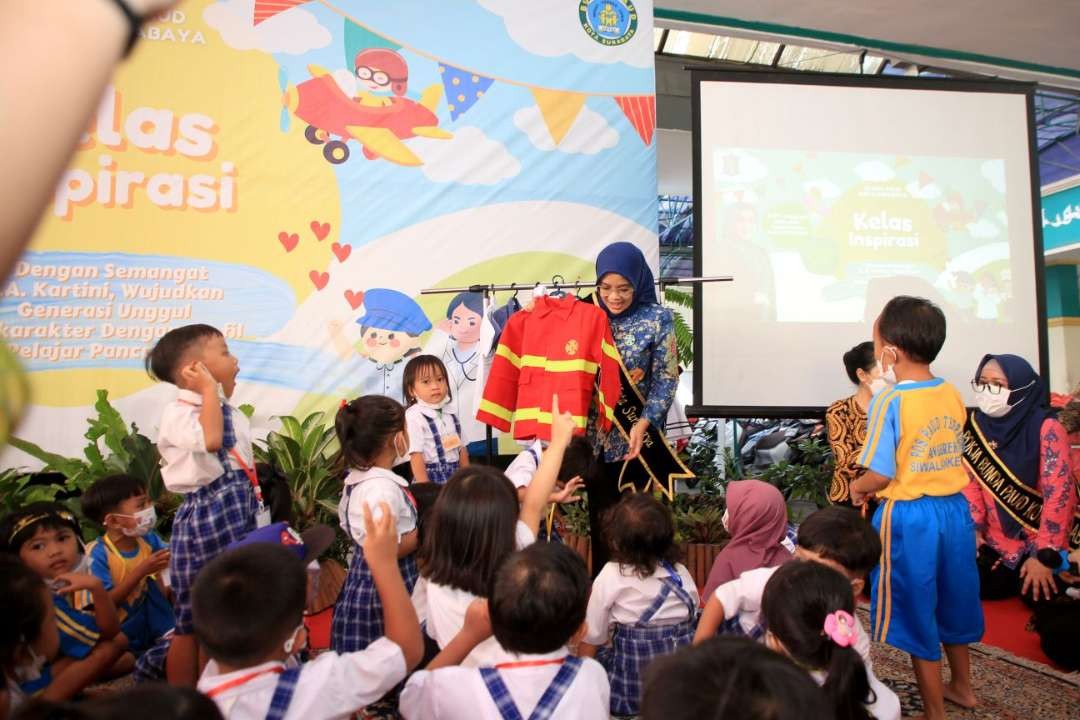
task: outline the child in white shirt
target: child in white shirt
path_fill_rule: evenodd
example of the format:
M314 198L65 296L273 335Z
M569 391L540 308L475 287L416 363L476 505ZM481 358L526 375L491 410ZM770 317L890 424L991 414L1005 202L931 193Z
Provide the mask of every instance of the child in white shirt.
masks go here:
M591 445L585 437L574 437L566 449L558 473L556 487L548 499L549 506L546 510L537 535L537 539L562 542L554 523L555 505L579 502L583 498L576 492L585 486L584 478L597 471L597 465ZM516 488L519 498L523 499L527 488L536 474L544 449L541 441L537 439L517 455L505 471L506 476Z
M390 691L419 662L423 649L419 626L396 562L398 540L394 517L384 502L377 508L378 522L365 502L361 507L365 531L363 551L383 606L386 635L362 651L340 654L327 651L311 662L299 666L289 662L307 643L307 631L302 621L306 595L305 565L295 552L284 545L256 542L229 551L209 564L199 576L193 594L195 633L211 657L197 688L215 701L226 720L326 720L347 718Z
M583 655L591 656L611 639L611 648L604 647L599 659L608 671L611 688L611 713L615 715L637 715L639 710L642 674L653 657L669 653L692 642L697 619L698 595L694 581L685 566L676 562L677 550L674 539L674 526L670 510L649 494L626 494L606 517L605 530L613 560L605 564L594 581L587 614L588 631L581 649Z
M353 556L346 579L335 606L331 631L331 648L339 653L362 650L383 636L383 608L363 548L365 537L362 509L364 504L377 508L385 505L395 522L395 531L399 541L397 554L399 571L410 593L416 583L417 509L405 479L393 473L391 469L408 446L404 408L393 399L380 395L368 395L349 402L343 402L335 418L335 429L349 473L345 480L339 508L340 525L353 543Z
M462 438L460 421L450 404L451 398L445 366L438 357L431 355L418 355L410 360L404 368L403 389L406 405L406 422L408 429L410 462L415 483L432 482L444 485L458 468L469 466L468 455Z
M200 663L192 633L190 590L200 569L233 542L241 538L260 524L269 524L269 514L262 506L254 465L250 427L247 417L226 402L234 393L239 366L220 331L211 326L199 324L180 327L166 333L147 354L146 365L152 377L179 387L178 398L165 407L160 424L157 444L162 460L162 479L167 490L185 496L175 516L170 543L169 581L172 589L176 621L174 638L168 649L166 672L170 684L194 685Z
M807 670L823 689L834 710L833 716L839 718L874 718L878 720L899 720L901 713L900 700L865 667L855 646L858 635L865 633L854 621L854 598L849 580L838 572L820 563L795 562L778 567L766 585L762 601L762 608L767 625L766 644L773 649L787 655Z
M584 632L589 579L584 562L573 550L556 543L536 543L513 555L497 570L489 600L490 628L485 628L482 600L469 607L469 618L464 628L425 671L417 672L408 680L400 698L400 711L405 720L504 720L533 717L591 720L608 717L608 680L602 667L594 659L571 656L568 649ZM493 630L496 641L508 652L503 662L480 668L446 667L457 662Z

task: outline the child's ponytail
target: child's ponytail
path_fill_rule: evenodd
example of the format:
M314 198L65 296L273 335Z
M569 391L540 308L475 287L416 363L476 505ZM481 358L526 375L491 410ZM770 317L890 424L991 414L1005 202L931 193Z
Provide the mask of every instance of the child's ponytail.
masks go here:
M823 689L838 720L865 720L872 717L864 705L875 702L866 670L856 646L861 629L854 619L854 599L850 581L832 568L816 561L798 561L779 566L766 585L762 599L762 610L769 634L796 663L809 669L826 673Z

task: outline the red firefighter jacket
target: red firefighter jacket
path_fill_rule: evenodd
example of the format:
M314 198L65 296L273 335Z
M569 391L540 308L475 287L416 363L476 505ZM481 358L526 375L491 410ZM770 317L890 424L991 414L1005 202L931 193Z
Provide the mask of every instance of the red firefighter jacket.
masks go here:
M502 333L484 390L477 419L505 432L514 424L514 438L550 440L552 395L558 394L560 411L572 413L577 426L577 434L584 434L594 393L598 402L600 430L608 431L621 388L619 358L604 311L595 305L579 301L572 295L559 299L542 295L531 312L520 311L511 316Z

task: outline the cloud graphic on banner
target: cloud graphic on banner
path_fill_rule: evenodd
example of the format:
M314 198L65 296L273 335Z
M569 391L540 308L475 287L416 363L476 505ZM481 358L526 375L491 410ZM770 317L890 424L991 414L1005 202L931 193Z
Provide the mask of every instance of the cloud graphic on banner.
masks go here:
M332 35L311 13L299 8L293 8L284 13L266 19L257 26L253 24L254 0L221 0L205 8L203 15L205 22L219 32L225 44L237 50L250 50L255 49L270 53L281 53L297 55L328 46L332 41Z
M536 148L543 151L557 150L569 154L579 154L592 155L616 146L619 141L619 132L609 125L603 116L583 106L556 147L547 121L538 106L534 105L519 109L514 115L514 123L529 139Z
M486 136L478 127L463 127L456 130L451 140L419 138L410 141L409 146L423 161L422 169L425 176L433 182L446 183L453 182L466 185L494 185L517 175L521 170L521 163L506 148L503 144Z
M932 182L925 185L920 185L919 181L913 180L906 185L906 189L911 196L918 199L931 200L941 197L942 193L940 186Z
M831 200L839 197L842 192L839 186L827 178L821 178L809 181L803 183L803 190L809 193L817 192L821 198Z
M991 221L984 218L975 223L970 223L966 226L969 233L976 238L989 238L998 236L1001 231L999 227Z
M895 171L883 162L874 160L861 163L854 168L855 174L864 181L869 182L887 182L895 177Z
M614 63L621 62L634 67L647 68L655 64L650 46L645 52L641 46L651 43L652 31L639 25L633 38L622 45L606 46L591 39L582 27L579 18L579 3L565 0L548 0L544 2L524 2L520 0L479 0L479 5L502 18L509 36L525 50L535 55L550 57L572 54L582 60L595 63Z

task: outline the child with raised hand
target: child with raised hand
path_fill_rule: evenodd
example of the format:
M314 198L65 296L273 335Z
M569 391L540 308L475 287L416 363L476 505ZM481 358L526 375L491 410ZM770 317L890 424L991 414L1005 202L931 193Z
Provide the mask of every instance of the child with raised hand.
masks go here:
M789 563L777 569L767 583L762 600L762 609L767 626L766 645L786 655L808 671L823 689L834 710L836 720L899 720L901 713L899 698L867 669L854 646L862 630L854 621L855 604L851 584L843 575L821 563Z
M131 671L135 658L126 653L127 639L121 632L115 607L100 580L85 571L86 556L81 553L78 522L74 515L56 503L40 502L31 504L6 516L0 524L0 549L17 558L38 580L12 567L7 567L5 583L0 589L5 602L15 604L11 614L4 613L5 623L16 623L21 629L13 644L6 642L10 658L4 672L18 683L23 693L53 700L69 699L94 682ZM74 595L86 592L93 607L90 611L75 608Z
M443 485L459 467L468 467L469 459L461 433L461 423L450 403L452 399L447 378L448 374L442 361L434 355L418 355L407 362L403 374L403 395L405 399L409 444L409 460L415 483L432 482Z
M398 567L399 540L394 513L384 501L376 509L377 521L366 501L359 508L365 531L362 551L382 607L386 636L373 641L364 650L346 653L326 652L302 666L288 663L308 642L303 620L307 580L302 559L287 546L268 542L253 542L231 550L212 562L200 573L193 595L196 636L211 657L197 688L215 701L226 720L327 720L350 717L393 689L419 661L424 650L419 625Z
M84 492L81 503L84 516L105 528L105 534L87 547L91 573L100 579L116 606L122 629L129 642L129 648L139 659L173 630L176 619L160 575L169 565L169 548L154 529L156 514L143 482L131 476L120 474L99 479ZM163 667L151 674L159 675Z
M558 472L556 487L548 499L549 507L546 512L546 521L542 523L537 538L541 540L561 541L554 527L554 505L580 502L583 497L576 492L586 486L586 478L594 478L600 470L599 463L593 453L591 443L585 437L574 437L564 452L563 459ZM544 449L540 440L536 440L516 456L504 473L517 490L519 499L523 499L527 489L538 469Z
M557 396L553 401L552 441L540 460L540 466L520 502L513 484L501 472L493 467L476 465L459 470L444 487L435 505L420 555L423 575L413 595L413 602L430 638L443 649L462 628L467 608L477 598L486 596L497 568L513 552L535 542L544 508L554 488L565 450L573 435L575 424L570 413L559 413ZM496 662L503 654L496 640L490 639L476 648L465 661L466 665L475 666Z
M354 553L345 582L334 609L331 633L331 648L339 653L362 650L383 636L383 608L364 550L366 531L362 510L364 503L376 507L377 516L385 505L394 521L395 532L398 539L397 560L400 573L410 593L418 579L415 553L417 546L417 506L408 489L408 482L390 470L409 447L404 408L393 399L380 395L367 395L342 404L335 419L335 429L349 473L345 479L339 510L340 525L353 543Z
M598 647L607 645L610 636L611 646L602 650L600 660L608 671L611 688L611 714L616 715L638 715L642 674L653 658L691 643L696 625L698 602L697 588L688 570L679 562L671 511L650 494L628 494L607 512L604 527L612 558L594 580L587 613L588 630L580 650L581 655L594 656Z
M822 691L803 669L789 659L747 638L737 637L719 637L658 659L650 665L645 678L641 717L645 720L700 720L704 718L751 720L836 720Z
M959 391L943 380L934 376L930 368L946 339L946 318L940 308L923 298L901 296L890 299L873 325L875 353L886 380L896 384L875 396L869 410L867 439L858 464L869 469L850 484L852 503L862 505L871 494L883 501L872 518L885 549L879 566L871 573L871 621L875 639L910 653L927 718L935 720L945 717L945 698L966 708L978 703L971 687L969 643L981 640L984 624L979 594L975 526L962 491L968 482L962 456L966 411ZM942 644L951 669L951 682L943 684L941 662Z
M881 543L876 531L855 509L842 506L828 506L809 515L800 526L794 556L796 561L821 563L837 571L847 578L854 596L862 595L867 576L880 560ZM734 580L720 586L707 598L694 639L696 645L719 632L746 636L757 641L764 641L765 625L761 607L764 588L778 568L771 567L746 571ZM855 638L855 647L867 668L871 668L869 635L859 626Z
M166 665L169 683L193 687L200 664L192 631L190 590L201 567L260 524L269 524L269 515L262 506L254 464L250 426L246 416L227 403L235 389L239 366L221 332L209 325L197 324L175 328L164 335L146 355L147 372L157 380L171 383L179 389L177 398L165 406L159 428L157 444L163 462L162 477L167 490L183 495L183 501L175 516L170 541L170 579L176 617L175 634L169 647Z
M608 717L609 693L607 676L596 660L571 656L569 649L584 633L590 580L583 560L566 546L554 543L536 543L508 557L496 571L488 591L487 614L481 600L470 605L465 626L429 666L430 670L417 672L407 682L400 699L400 711L405 720L505 720L509 718L579 718L591 720ZM506 652L501 661L484 667L453 667L493 630L495 640Z

